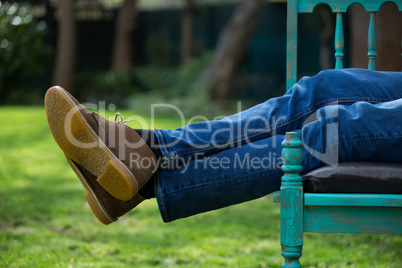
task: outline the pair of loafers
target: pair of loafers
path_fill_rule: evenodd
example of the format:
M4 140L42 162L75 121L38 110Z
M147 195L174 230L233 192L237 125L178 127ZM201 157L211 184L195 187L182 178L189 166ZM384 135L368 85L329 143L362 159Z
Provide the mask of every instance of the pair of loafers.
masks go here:
M48 124L51 132L56 142L63 151L69 164L77 175L87 192L85 196L93 212L100 221L105 224L110 224L145 200L138 192L148 181L157 168L157 160L151 149L137 133L122 122L116 122L105 118L96 113L90 112L62 87L54 86L47 91L45 97L45 107ZM137 161L143 158L147 161Z

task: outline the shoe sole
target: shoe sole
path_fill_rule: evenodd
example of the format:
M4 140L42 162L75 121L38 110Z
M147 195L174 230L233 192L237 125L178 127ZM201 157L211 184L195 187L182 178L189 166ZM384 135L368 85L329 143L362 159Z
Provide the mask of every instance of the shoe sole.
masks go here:
M74 162L71 159L71 158L66 155L65 156L70 166L73 170L79 179L86 190L85 197L92 211L99 221L106 225L107 225L116 221L118 219L116 219L109 214L98 199L96 195L92 189L88 184L86 179Z
M134 176L129 170L107 147L99 138L82 115L78 107L66 92L60 87L55 86L49 89L46 94L45 99L45 109L50 130L56 142L66 155L93 174L98 178L97 181L102 187L114 197L123 201L130 200L138 191L138 183Z

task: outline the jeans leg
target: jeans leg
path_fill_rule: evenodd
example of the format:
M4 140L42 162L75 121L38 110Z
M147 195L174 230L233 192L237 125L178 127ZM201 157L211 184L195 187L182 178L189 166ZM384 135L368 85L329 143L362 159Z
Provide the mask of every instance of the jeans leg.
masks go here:
M365 102L357 102L350 106L341 105L327 106L317 110L317 120L308 124L301 129L301 138L303 142L303 158L304 172L308 171L323 165L335 165L341 162L373 162L402 163L402 98L394 101L374 104Z
M294 129L301 129L306 119L318 109L331 103L345 104L349 105L358 101L364 101L374 103L384 102L402 98L402 74L394 72L379 72L361 69L346 69L342 70L325 70L315 76L303 78L282 97L274 98L246 110L223 119L190 124L175 130L154 129L156 134L165 160L171 160L175 158L192 158L198 154L206 155L254 141L285 133Z
M280 144L285 135L277 135L237 147L221 151L203 158L195 159L174 170L160 170L155 177L155 192L162 217L165 222L169 222L181 218L243 202L261 197L279 189L282 175L280 154L282 149ZM316 111L315 119L303 126L301 130L295 130L299 135L304 143L303 152L303 173L327 164L336 164L335 160L339 162L357 161L390 162L402 163L402 99L394 101L375 104L360 102L350 105L334 105L321 108Z
M281 173L280 168L280 156L281 148L280 143L284 136L279 134L278 139L272 138L262 140L225 150L205 157L197 158L173 170L159 170L155 177L155 193L163 220L167 222L235 204L261 197L279 189ZM270 144L268 149L266 144ZM271 144L272 140L276 141Z

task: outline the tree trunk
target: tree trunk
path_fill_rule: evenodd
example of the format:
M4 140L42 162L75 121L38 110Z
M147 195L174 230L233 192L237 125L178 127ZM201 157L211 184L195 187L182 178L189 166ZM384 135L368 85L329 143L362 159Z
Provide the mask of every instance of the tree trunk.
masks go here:
M181 60L182 64L186 63L192 56L192 33L193 23L194 11L195 7L194 4L194 0L186 0L186 4L182 17L182 30L181 51Z
M246 55L246 49L251 39L253 30L263 9L266 0L242 0L234 12L229 21L220 35L218 42L212 61L205 71L202 78L206 82L214 84L215 88L214 96L217 98L221 98L228 99L233 97L233 92L234 80L240 70L241 64Z
M388 3L382 6L379 13L377 13L377 55L376 64L377 70L388 71L401 71L402 65L401 48L402 26L402 14L399 13L397 8L394 4ZM351 67L362 68L367 68L368 64L367 49L369 14L359 5L354 5L350 8L351 32Z
M136 25L137 10L136 5L137 0L124 0L120 8L117 21L113 53L112 64L112 69L115 71L125 71L129 70L132 64L133 50L133 33L135 29Z
M58 21L58 35L56 55L55 66L55 70L53 76L53 83L60 86L64 87L69 90L72 90L74 69L75 61L75 44L76 34L74 5L75 1L73 0L60 0L58 3L58 12L59 16Z

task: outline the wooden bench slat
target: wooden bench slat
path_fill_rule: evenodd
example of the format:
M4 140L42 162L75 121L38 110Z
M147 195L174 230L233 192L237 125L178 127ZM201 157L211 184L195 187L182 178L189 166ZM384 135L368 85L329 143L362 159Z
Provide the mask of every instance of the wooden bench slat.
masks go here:
M344 46L344 39L343 26L342 13L336 13L336 20L335 39L335 54L336 62L335 69L343 69L343 62L344 52L343 54Z
M376 54L377 44L377 40L376 21L376 13L371 11L370 15L370 19L368 35L368 56L369 60L368 69L372 70L376 70L376 61L375 63L377 52Z
M379 206L384 207L402 207L402 194L343 194L339 193L335 194L317 193L304 193L304 205L330 206L366 206L375 207Z
M336 207L318 206L305 206L303 214L304 215L303 226L304 232L333 233L363 233L386 234L402 234L402 226L401 228L402 217L401 208L397 207L350 207L340 206Z

